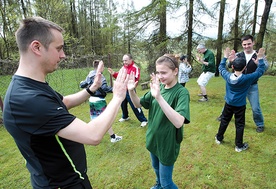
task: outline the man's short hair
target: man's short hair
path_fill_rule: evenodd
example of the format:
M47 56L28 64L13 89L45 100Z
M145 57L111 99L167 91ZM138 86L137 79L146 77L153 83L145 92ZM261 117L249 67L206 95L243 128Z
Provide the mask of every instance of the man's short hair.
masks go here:
M251 35L246 35L241 38L241 42L243 42L243 41L251 39L253 41L254 41L254 37Z
M28 48L29 45L35 40L39 41L47 50L49 46L49 45L53 40L53 35L52 37L51 29L53 29L62 32L65 30L55 23L40 17L31 17L22 20L19 28L18 29L15 34L16 38L16 41L20 52L26 52Z

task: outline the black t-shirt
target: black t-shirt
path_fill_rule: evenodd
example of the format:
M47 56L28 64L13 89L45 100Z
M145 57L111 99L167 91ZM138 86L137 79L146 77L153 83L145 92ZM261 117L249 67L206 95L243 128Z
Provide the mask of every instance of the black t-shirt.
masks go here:
M257 70L257 65L255 63L252 58L257 59L257 57L256 53L254 53L251 58L247 63L246 68L243 72L245 74L249 74L255 72L256 68ZM245 54L244 52L239 52L241 53L237 53L236 56L242 58L246 59Z
M31 174L31 181L34 188L56 188L73 185L83 181L83 174L87 172L86 156L83 144L68 140L57 136L56 133L70 124L76 117L70 114L62 101L63 97L57 93L46 83L36 81L29 78L14 75L6 94L4 101L4 125L15 141L20 151L27 162L27 167Z

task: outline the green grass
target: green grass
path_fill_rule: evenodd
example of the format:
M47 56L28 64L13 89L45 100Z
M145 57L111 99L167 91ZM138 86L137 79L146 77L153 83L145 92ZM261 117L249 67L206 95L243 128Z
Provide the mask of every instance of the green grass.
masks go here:
M199 90L195 79L191 79L187 84L191 99L190 105L191 117L191 124L185 125L184 134L184 139L181 145L181 149L180 154L176 162L173 176L176 183L180 189L209 188L215 189L228 188L246 188L251 189L268 188L276 188L276 178L275 174L276 166L276 145L275 136L276 130L275 126L276 120L276 104L274 91L276 92L275 77L269 76L264 76L259 80L260 100L262 109L265 119L266 132L260 133L256 133L250 106L247 106L244 140L249 143L249 150L240 153L234 152L234 144L235 132L233 119L225 135L225 143L222 145L215 144L214 137L218 129L219 123L216 119L220 113L224 104L225 82L221 77L212 78L208 84L207 89L209 96L209 102L203 103L197 102ZM121 115L121 110L113 126L114 131L118 134L123 136L123 140L114 144L110 142L108 133L104 138L101 144L97 146L86 146L88 165L88 174L94 189L148 189L155 183L155 176L152 168L150 162L149 154L145 147L145 133L147 128L143 128L139 127L140 124L129 107L131 120L127 122L120 123L117 121ZM0 188L30 188L29 174L25 166L25 162L16 147L12 139L2 126L0 129L0 162L1 166L0 179ZM88 103L87 102L71 110L72 113L85 121L89 121ZM141 96L147 91L141 91L140 85L137 92ZM112 94L108 94L107 100L110 100ZM148 115L146 109L144 114Z

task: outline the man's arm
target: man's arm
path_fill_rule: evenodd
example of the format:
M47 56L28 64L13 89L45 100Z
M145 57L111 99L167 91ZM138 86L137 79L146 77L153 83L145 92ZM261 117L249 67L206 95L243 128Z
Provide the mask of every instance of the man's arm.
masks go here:
M264 48L260 48L257 54L257 58L252 60L258 65L258 66L255 72L259 72L262 76L263 75L266 69L266 64L265 66L266 62L265 64L266 61L265 56L265 50Z
M88 93L86 89L83 90L74 94L68 95L63 98L63 102L66 106L68 110L69 109L79 105L89 98L90 94ZM89 90L93 93L97 91L97 89L101 87L102 83L102 75L101 73L103 69L104 65L102 61L101 61L98 66L95 77L93 83L89 88Z
M140 71L139 67L134 64L132 68L131 69L131 70L134 74L135 77L135 81L139 81L140 79Z
M120 108L121 102L125 99L127 86L128 77L125 69L121 69L115 82L114 81L113 93L113 97L109 103L104 111L96 118L87 123L77 118L73 122L63 129L60 130L57 134L58 136L80 143L94 145L98 145L101 141L103 137L108 130L112 125L115 119Z
M108 72L116 79L118 75L118 72L115 72L113 69L109 68L108 67Z
M219 66L219 71L222 77L225 78L225 76L228 72L229 73L226 68L226 62L229 56L230 57L232 53L233 52L229 50L231 49L227 47L224 52L224 57L221 61L220 65Z
M140 99L136 93L135 90L136 86L137 88L138 82L138 80L137 82L133 72L131 72L129 77L128 86L127 84L129 94L132 102L136 108L139 108L143 106L140 103Z
M267 70L269 65L265 55L265 49L264 48L260 48L258 52L256 52L257 56L257 60L262 59L263 59L264 64L265 68L265 72ZM256 63L254 64L258 64L258 61L257 61L253 59L253 61Z

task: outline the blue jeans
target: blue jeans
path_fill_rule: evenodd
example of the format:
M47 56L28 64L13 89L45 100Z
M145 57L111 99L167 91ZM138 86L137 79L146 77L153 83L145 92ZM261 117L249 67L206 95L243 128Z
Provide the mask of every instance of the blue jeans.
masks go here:
M126 97L122 103L121 102L122 115L123 113L122 118L124 118L125 119L129 117L128 113L128 109L127 104L129 103L135 115L140 122L144 122L145 121L146 123L147 119L146 117L145 117L143 112L141 108L135 108L134 104L133 104L129 95L128 90L126 96Z
M261 109L259 101L259 97L258 84L254 84L252 85L251 85L248 91L247 96L248 99L250 103L252 110L253 115L253 119L257 127L265 126L264 125L264 120Z
M159 161L158 157L151 153L150 154L152 162L152 166L155 172L157 179L156 177L156 182L159 187L160 185L160 189L178 189L178 188L172 180L172 176L174 165L170 166L161 165L163 164Z

